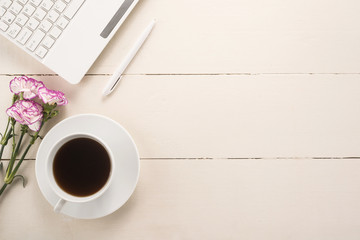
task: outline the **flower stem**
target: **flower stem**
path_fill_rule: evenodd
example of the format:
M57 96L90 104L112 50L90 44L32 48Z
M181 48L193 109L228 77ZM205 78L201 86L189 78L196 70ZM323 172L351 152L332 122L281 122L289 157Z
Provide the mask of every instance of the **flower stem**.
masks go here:
M6 177L9 177L11 172L12 172L13 167L16 159L16 157L18 153L24 136L27 132L27 126L22 125L22 128L20 137L15 149L16 150L13 150L12 156L10 160L9 164L6 171Z
M10 159L12 160L12 165L10 169L8 165L8 168L6 172L6 175L4 180L5 184L11 184L20 166L25 158L26 155L31 147L35 142L38 137L39 137L39 133L41 129L41 126L39 130L39 131L35 133L35 134L30 141L30 142L26 148L20 159L13 170L12 167L13 167L15 160L15 156L14 159ZM1 192L0 194L1 196ZM10 163L9 164L10 166Z
M11 131L13 136L13 145L12 143L13 150L13 154L16 146L15 131L15 127L16 121L14 119L10 122L12 122L12 127Z
M7 124L6 129L1 140L1 144L4 145L6 141L6 138L8 130L10 123L10 119L12 118L8 117L8 121Z
M1 139L1 143L0 141L1 146L0 155L0 160L1 160L4 149L8 142L8 140L12 137L10 136L15 136L10 134L13 133L14 135L14 130L15 120L10 117L8 117L8 120L5 131ZM13 105L18 98L19 97L15 94L14 94L12 99L12 103ZM10 124L11 122L11 126L10 131L8 131Z
M18 145L15 147L14 143L15 143L14 131L15 125L15 121L12 122L13 142L13 153L7 169L6 171L6 175L4 179L4 183L1 189L0 190L0 196L1 196L6 187L10 184L11 184L16 175L17 172L25 158L30 148L34 145L35 141L39 138L39 133L42 128L44 124L48 119L43 119L40 128L32 137L29 143L21 157L14 168L13 168L15 161L16 156L18 152L22 139L24 135L27 131L28 130L27 126L22 126L21 132L22 132L21 136L20 137Z
M13 180L20 166L25 158L26 155L29 150L33 144L32 141L28 144L28 145L23 154L21 158L9 176L4 179L5 184L11 184L11 183ZM1 196L1 192L0 194Z
M8 141L11 137L12 135L13 137L15 136L10 134L13 133L14 135L14 131L15 120L10 117L8 117L8 120L5 131L1 139L0 145L1 143L0 156L0 160L2 159L2 155L5 147L7 145ZM18 95L14 94L12 98L12 104L13 104L17 101L18 97ZM12 128L10 128L10 131L8 131L10 123L11 123Z
M5 145L1 145L0 154L0 161L2 159L2 155L5 147Z
M5 147L6 146L9 139L11 135L10 134L12 130L11 129L8 133L8 129L10 124L10 118L9 116L7 124L6 129L1 139L1 143L0 144L1 144L0 155L0 160L2 159L2 155Z
M7 167L6 172L5 179L9 177L11 173L15 162L16 156L16 151L15 153L16 146L15 131L15 127L16 121L14 120L11 121L12 125L12 131L11 131L13 136L12 151L11 158Z
M18 153L22 142L24 136L27 132L28 131L28 127L25 125L21 125L21 134L15 150L15 157Z
M0 197L1 195L7 186L9 184L6 183L5 182L0 190Z
M1 144L0 155L0 160L2 159L2 155L6 145L7 145L8 140L13 136L11 134L12 130L11 128L10 130L7 134L5 138L4 144Z

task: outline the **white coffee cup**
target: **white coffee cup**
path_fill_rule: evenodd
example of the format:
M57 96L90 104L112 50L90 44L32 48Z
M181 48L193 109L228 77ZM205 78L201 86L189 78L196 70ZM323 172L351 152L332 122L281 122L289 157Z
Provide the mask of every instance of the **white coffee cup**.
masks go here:
M113 155L109 147L103 140L96 136L91 134L85 133L73 133L62 138L53 145L50 150L47 158L46 165L47 180L51 183L49 184L52 189L59 198L57 202L54 207L54 212L60 212L62 208L66 202L83 203L91 201L99 197L104 194L110 185L113 177L113 169L115 169L115 163ZM61 147L66 143L72 140L79 138L88 138L94 140L103 146L107 152L110 160L110 172L107 181L103 186L103 187L93 194L88 196L81 197L72 195L64 191L57 183L54 176L53 168L53 164L56 154Z

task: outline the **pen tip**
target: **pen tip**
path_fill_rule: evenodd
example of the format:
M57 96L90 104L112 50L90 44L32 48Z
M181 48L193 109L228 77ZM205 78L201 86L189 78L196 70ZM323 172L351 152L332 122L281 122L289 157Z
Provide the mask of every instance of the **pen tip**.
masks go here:
M105 89L102 94L103 98L104 97L108 95L109 95L110 91L106 89Z

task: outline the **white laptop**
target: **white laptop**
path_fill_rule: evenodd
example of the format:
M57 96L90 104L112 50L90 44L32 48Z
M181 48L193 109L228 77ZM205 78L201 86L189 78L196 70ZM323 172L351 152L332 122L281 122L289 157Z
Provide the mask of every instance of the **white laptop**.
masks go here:
M0 34L7 38L39 61L69 82L73 84L79 83L99 55L135 6L138 0L0 0Z

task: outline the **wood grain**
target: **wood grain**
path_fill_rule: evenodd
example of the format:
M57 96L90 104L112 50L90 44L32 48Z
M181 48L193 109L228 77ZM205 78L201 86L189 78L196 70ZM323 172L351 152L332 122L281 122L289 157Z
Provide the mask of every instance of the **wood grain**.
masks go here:
M27 161L21 172L28 178L28 184L24 190L19 183L9 189L0 201L0 221L1 239L109 239L241 239L295 239L357 240L360 233L359 208L360 180L359 175L360 161L288 159L284 160L237 160L227 161L205 160L201 161L191 160L185 161L181 160L171 161L161 160L141 161L141 173L139 182L134 194L124 206L114 213L104 218L93 220L78 220L54 213L51 207L41 194L36 183L34 172L34 161Z
M93 67L89 73L112 73L123 58L132 44L151 19L156 17L158 22L150 37L126 72L131 74L186 73L196 74L201 73L359 73L360 51L359 43L360 35L358 28L360 5L357 0L335 1L319 0L315 1L277 0L268 1L264 0L227 0L223 1L211 0L194 2L189 0L178 1L172 0L142 0ZM6 40L1 37L0 42L0 51L2 56L0 60L0 73L4 74L23 73L53 73L23 53Z
M98 113L112 118L122 124L133 136L137 144L142 158L266 158L283 157L287 158L300 157L360 157L360 96L358 92L360 82L357 75L271 75L225 76L125 76L114 93L107 98L101 98L101 91L108 79L106 76L87 77L80 85L75 86L67 84L56 77L38 77L39 80L44 80L49 87L63 90L69 98L69 105L61 109L61 115L50 126L66 117L82 113ZM3 77L0 86L4 94L0 101L3 112L10 101L11 94L6 90L10 77ZM5 114L0 114L0 126L4 126L6 119ZM36 153L32 152L29 157L34 158Z
M0 239L75 239L196 239L301 240L305 239L328 240L358 240L360 236L360 174L360 94L360 68L359 1L233 0L180 1L170 0L142 0L79 85L70 85L58 77L53 72L31 58L4 38L0 38L0 132L5 127L6 119L4 112L12 100L7 85L14 75L29 74L45 82L48 87L64 91L69 99L69 105L60 109L61 114L46 127L46 131L63 119L81 113L98 113L112 118L122 124L134 138L141 156L141 170L139 182L134 194L122 208L107 217L94 220L79 220L56 214L40 192L36 182L34 169L37 144L29 153L19 172L29 181L25 189L17 182L0 199ZM155 16L159 22L127 70L124 78L112 95L102 99L101 91L108 79L147 24Z

